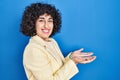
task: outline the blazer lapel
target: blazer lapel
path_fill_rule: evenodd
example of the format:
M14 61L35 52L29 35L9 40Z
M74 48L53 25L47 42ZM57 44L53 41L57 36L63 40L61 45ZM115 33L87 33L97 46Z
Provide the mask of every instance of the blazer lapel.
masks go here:
M38 44L44 48L47 52L48 56L49 55L54 58L51 59L55 58L53 59L59 64L60 61L56 58L59 58L55 55L57 54L58 54L57 50L54 48L50 48L52 47L46 44L46 43L43 39L36 35L36 36L31 37L30 41L33 42L37 43ZM51 38L48 38L52 41L52 45L53 43L53 42ZM56 45L51 46L53 47ZM59 56L61 57L60 54ZM48 53L49 53L50 54L48 54ZM55 54L55 53L56 53L56 54Z

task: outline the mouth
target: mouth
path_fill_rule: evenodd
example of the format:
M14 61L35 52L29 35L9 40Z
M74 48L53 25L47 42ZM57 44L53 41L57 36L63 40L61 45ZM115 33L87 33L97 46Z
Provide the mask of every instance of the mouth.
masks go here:
M42 29L42 32L45 34L49 34L50 33L50 29Z

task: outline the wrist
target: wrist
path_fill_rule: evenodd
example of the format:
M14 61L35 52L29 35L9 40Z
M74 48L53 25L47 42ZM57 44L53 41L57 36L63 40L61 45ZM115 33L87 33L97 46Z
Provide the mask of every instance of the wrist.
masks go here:
M72 53L74 52L71 52L70 56L69 54L69 59L73 60L72 59Z
M71 59L75 64L79 64L78 63L75 59L74 57L73 59L73 52L71 52L70 56L69 54L69 59Z

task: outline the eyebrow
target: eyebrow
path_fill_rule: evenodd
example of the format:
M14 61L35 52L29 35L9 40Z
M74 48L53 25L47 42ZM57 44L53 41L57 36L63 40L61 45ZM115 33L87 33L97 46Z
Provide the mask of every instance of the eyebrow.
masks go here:
M51 16L49 19L53 19Z
M39 19L44 19L44 17L39 17Z

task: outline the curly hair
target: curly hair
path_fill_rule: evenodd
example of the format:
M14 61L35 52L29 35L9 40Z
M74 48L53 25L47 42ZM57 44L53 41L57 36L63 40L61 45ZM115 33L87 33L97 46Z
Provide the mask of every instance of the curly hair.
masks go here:
M44 3L32 3L31 5L26 7L22 17L21 25L20 30L24 35L28 36L32 36L36 35L36 31L35 24L36 20L38 19L40 15L42 15L46 13L46 14L51 15L51 16L53 19L53 30L50 36L50 37L54 35L56 33L60 31L61 25L61 15L58 9L54 8L56 7L50 4Z

